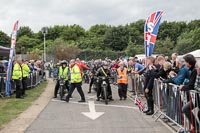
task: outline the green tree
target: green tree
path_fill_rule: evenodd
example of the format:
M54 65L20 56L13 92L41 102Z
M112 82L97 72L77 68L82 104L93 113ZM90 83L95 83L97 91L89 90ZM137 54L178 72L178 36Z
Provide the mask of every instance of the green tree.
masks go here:
M185 54L192 51L200 48L200 42L199 38L200 34L200 28L195 28L197 29L192 30L188 32L188 31L181 34L178 39L177 43L176 50L179 54Z
M105 35L104 42L105 46L108 46L106 47L114 51L121 51L125 50L128 45L129 39L129 33L128 29L122 26L117 26L119 27L113 27L109 30L107 31Z
M41 41L37 39L31 38L25 35L26 36L21 36L18 40L16 46L16 53L22 53L20 52L26 53L31 51L35 49L33 48L36 48L40 45ZM23 51L21 50L24 49Z
M81 37L85 36L85 31L81 26L77 25L73 25L71 26L65 26L61 34L61 38L66 41L72 40L75 41L79 39Z
M10 37L6 34L4 32L0 31L0 46L10 47L11 43L11 41Z
M33 36L33 32L30 27L26 26L21 26L23 27L20 27L17 33L17 39L23 36L32 37Z
M166 40L158 40L155 45L154 49L154 53L159 54L163 54L168 56L172 54L174 51L173 52L174 46L174 42L172 41L171 40L168 36L167 38L164 39Z
M129 42L129 44L126 49L125 51L126 55L134 57L136 55L136 51L135 46L136 46L133 42Z

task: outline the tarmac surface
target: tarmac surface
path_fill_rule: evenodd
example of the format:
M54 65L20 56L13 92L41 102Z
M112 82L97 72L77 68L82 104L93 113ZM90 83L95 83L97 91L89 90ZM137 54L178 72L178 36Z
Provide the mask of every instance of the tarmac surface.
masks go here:
M138 107L134 104L130 97L125 100L119 100L117 86L112 86L113 97L114 101L110 101L107 106L103 101L96 101L96 92L92 91L91 95L87 93L89 84L83 84L83 88L85 95L86 99L86 103L77 103L80 99L79 93L75 90L73 94L73 98L71 99L69 103L60 100L58 95L58 99L50 99L49 103L26 130L25 133L171 133L172 131L168 128L158 121L155 122L151 116L147 116L143 113L139 111ZM52 90L54 87L52 85Z

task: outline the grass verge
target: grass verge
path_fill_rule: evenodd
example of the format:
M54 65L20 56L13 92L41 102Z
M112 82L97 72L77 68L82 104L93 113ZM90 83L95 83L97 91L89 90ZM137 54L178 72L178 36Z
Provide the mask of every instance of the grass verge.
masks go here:
M43 82L38 86L37 87L26 91L27 97L26 97L23 99L17 99L15 98L15 94L13 95L9 98L0 99L0 129L6 124L9 122L13 119L17 118L19 115L21 113L27 109L28 107L32 105L32 104L44 91L47 85L47 81Z

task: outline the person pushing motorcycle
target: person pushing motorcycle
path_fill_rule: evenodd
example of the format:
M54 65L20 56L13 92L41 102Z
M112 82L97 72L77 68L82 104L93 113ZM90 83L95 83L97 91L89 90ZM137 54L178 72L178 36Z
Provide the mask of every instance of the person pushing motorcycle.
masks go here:
M113 100L112 98L112 94L111 87L109 82L109 78L111 75L111 73L109 69L107 68L109 67L107 62L103 62L103 66L98 69L96 75L98 77L104 77L102 76L106 77L106 81L107 85L108 89L107 87L108 95L108 99ZM96 101L100 101L100 97L102 90L101 86L102 82L103 81L99 80L97 90L97 97Z
M57 73L58 77L57 80L58 78L54 91L54 98L57 98L57 94L59 89L60 83L59 85L60 77L62 74L64 77L66 89L67 89L69 93L69 83L68 79L69 69L67 65L67 63L64 59L61 63L61 65L58 70L58 75Z

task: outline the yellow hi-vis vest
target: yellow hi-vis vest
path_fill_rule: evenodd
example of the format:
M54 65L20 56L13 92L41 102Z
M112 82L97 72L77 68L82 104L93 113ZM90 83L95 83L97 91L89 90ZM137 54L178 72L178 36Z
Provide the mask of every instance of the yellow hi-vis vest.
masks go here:
M81 72L79 67L75 64L72 68L70 68L71 79L71 83L80 83L82 80Z
M68 80L68 67L65 67L64 70L64 72L62 66L60 66L59 69L59 75L58 73L59 77L60 80L60 76L63 75L65 80Z
M27 64L22 64L22 69L23 77L28 77L30 70L30 69Z
M52 63L50 63L50 68L53 69L54 64Z
M121 83L126 84L128 83L128 79L127 68L124 68L122 72L121 68L118 68L117 71L118 76L122 77L118 79L117 78L117 83Z
M20 66L17 62L16 64L14 64L12 76L12 79L21 79L22 77L22 71Z

